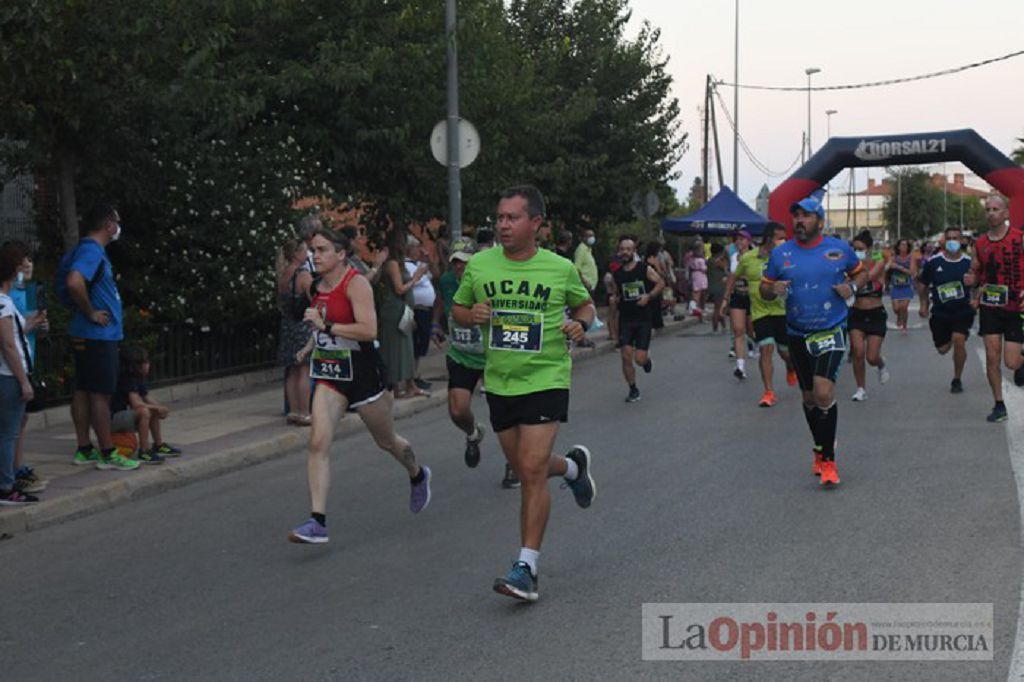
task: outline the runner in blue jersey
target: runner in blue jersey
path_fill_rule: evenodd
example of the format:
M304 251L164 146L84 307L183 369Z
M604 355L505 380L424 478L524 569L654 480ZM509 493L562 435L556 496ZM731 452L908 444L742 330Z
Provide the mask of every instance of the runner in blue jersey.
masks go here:
M963 393L961 378L966 359L966 343L976 313L971 303L970 287L964 281L972 266L972 260L961 251L962 230L954 226L946 229L944 234L945 242L942 251L923 266L920 279L930 290L932 302L929 324L936 349L943 356L953 348L954 377L950 389L952 393Z
M818 200L809 197L791 206L790 211L794 218L794 238L773 249L760 284L760 292L767 301L786 295L786 314L790 353L803 394L803 408L814 442L814 474L820 476L821 485L834 485L839 483L835 462L835 437L837 429L837 407L834 396L835 386L848 344L846 302L866 280L866 271L851 247L845 241L821 235L825 212Z

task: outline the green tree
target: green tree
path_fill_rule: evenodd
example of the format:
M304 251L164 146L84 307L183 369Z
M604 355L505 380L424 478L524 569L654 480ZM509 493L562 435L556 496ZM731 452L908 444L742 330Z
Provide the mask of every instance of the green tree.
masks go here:
M919 238L942 228L944 224L943 213L943 195L941 190L933 185L927 172L914 168L905 168L893 172L890 177L897 191L888 195L884 209L884 217L887 228L895 235L899 223L901 235L910 238Z
M1013 161L1021 165L1024 165L1024 138L1017 138L1017 141L1022 144L1016 148L1012 153L1012 157Z

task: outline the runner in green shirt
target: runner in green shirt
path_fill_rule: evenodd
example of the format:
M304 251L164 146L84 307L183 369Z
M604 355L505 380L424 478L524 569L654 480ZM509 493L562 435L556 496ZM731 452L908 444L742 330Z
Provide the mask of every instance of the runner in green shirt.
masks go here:
M772 346L777 349L787 368L787 384L795 387L797 377L790 360L787 343L785 300L781 298L769 301L762 297L759 288L760 281L771 252L777 244L785 241L785 227L778 222L769 222L765 228L758 248L749 250L740 258L735 274L736 279L746 279L749 287L754 339L759 349L759 368L764 387L764 392L759 402L759 407L772 407L776 401L772 380L773 373Z
M503 190L498 204L496 225L501 247L473 255L466 267L452 307L452 320L463 326L480 325L483 331L486 359L485 377L491 421L507 459L521 479L521 551L508 573L493 584L496 592L529 602L537 599L537 561L550 509L549 477L563 476L580 507L589 507L596 493L590 471L590 451L578 444L564 456L551 453L560 423L567 422L571 365L566 339L580 342L596 313L573 263L537 247L537 232L544 221L545 207L541 193L534 187L522 186ZM570 318L564 319L564 309L570 309Z

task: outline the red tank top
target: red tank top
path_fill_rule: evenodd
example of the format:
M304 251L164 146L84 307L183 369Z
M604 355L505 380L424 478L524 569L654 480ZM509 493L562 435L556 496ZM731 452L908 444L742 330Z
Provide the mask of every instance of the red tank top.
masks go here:
M976 243L976 255L980 269L980 278L979 285L995 285L1007 287L1007 300L1003 308L1012 312L1020 312L1019 295L1024 288L1024 235L1019 228L1010 227L1004 237L997 241L990 240L987 234L981 236ZM983 287L982 302L986 301L986 295Z
M328 326L332 324L354 324L355 318L351 303L347 295L347 289L350 282L359 273L351 267L336 287L328 292L317 292L312 301L312 307L316 308L321 314Z

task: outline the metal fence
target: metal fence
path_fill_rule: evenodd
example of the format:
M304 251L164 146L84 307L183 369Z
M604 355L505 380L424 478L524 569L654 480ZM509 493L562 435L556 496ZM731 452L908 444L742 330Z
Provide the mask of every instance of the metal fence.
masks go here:
M256 319L213 325L199 325L186 323L154 324L138 327L126 336L124 343L135 343L147 348L151 365L148 385L155 387L195 380L212 378L270 367L276 363L279 333L279 315L273 314ZM74 368L68 335L51 335L37 340L37 366L49 388L49 403L58 404L69 401L73 387Z

